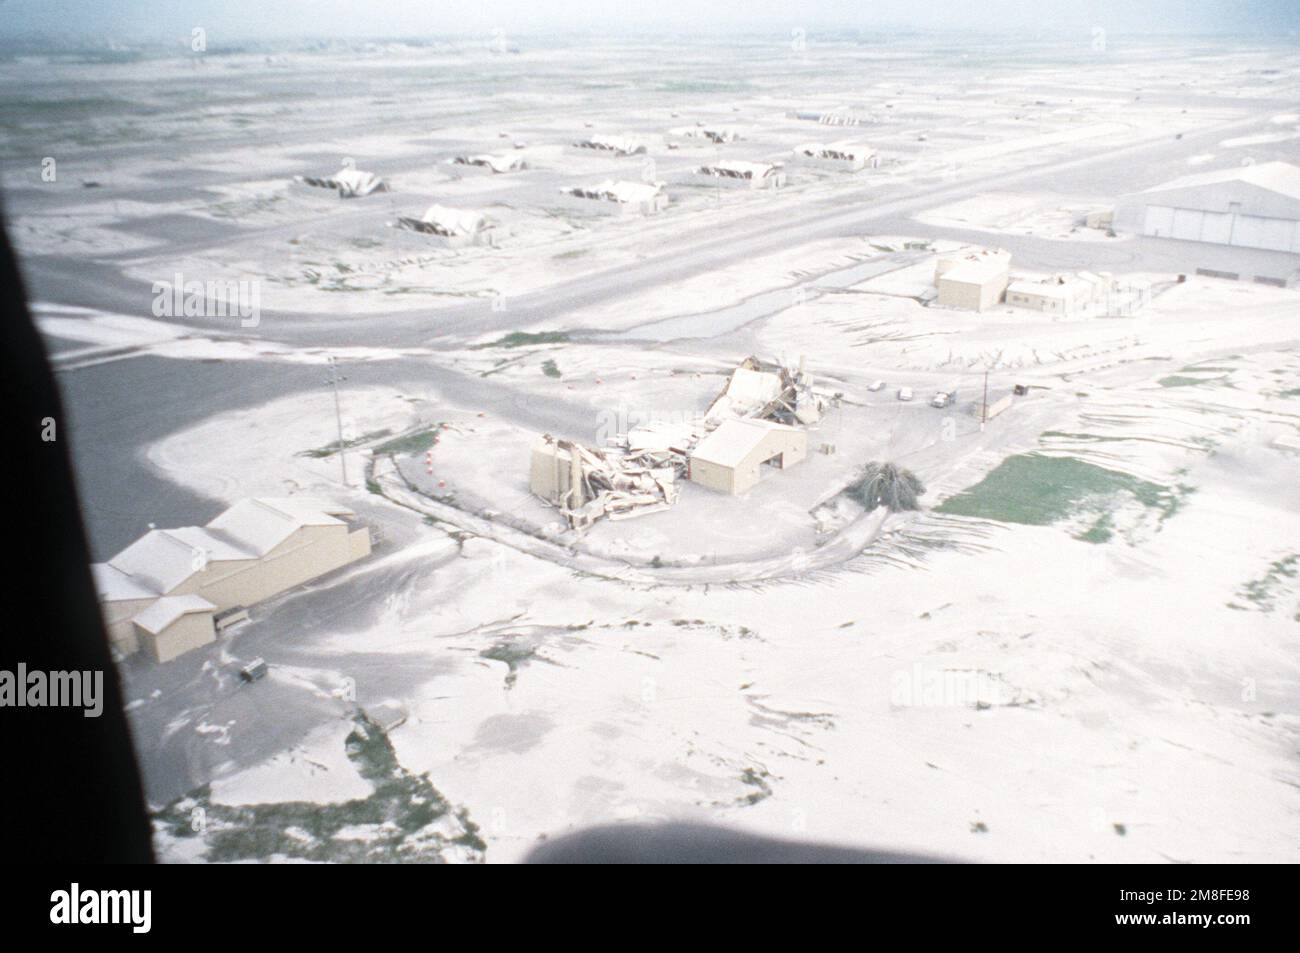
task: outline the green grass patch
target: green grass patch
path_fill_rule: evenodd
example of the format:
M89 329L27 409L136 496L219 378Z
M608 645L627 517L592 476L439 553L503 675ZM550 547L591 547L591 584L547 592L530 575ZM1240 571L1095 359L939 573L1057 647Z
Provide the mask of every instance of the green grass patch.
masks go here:
M373 452L377 455L401 455L421 453L431 448L434 444L438 427L431 427L397 437L375 447Z
M155 813L155 824L178 839L201 837L206 845L204 860L211 862L259 861L279 857L317 862L368 862L437 861L446 847L456 844L481 852L487 848L464 810L456 812L425 775L414 775L401 766L384 731L360 713L345 743L347 756L361 776L373 787L370 796L338 803L290 802L235 806L212 803L208 785ZM425 830L451 813L457 820L455 837ZM342 836L347 828L363 827L369 835L364 839Z
M570 340L569 333L559 331L529 332L520 332L516 331L508 334L492 342L476 345L470 349L505 348L515 348L534 345L566 343Z
M391 431L389 428L370 432L360 436L344 440L342 445L346 449L351 449L360 446L389 435ZM298 455L316 458L329 457L339 452L339 442L334 442L324 447L303 451Z
M1300 552L1280 558L1271 563L1261 578L1247 582L1238 589L1238 595L1252 603L1259 611L1270 612L1274 611L1277 589L1284 587L1286 580L1294 580L1300 573ZM1245 606L1229 603L1232 608L1245 609Z
M1009 457L976 485L946 500L935 508L936 512L982 518L1025 525L1047 525L1082 515L1095 514L1096 520L1078 538L1091 542L1109 542L1114 532L1112 513L1127 496L1160 513L1161 522L1177 512L1191 487L1181 486L1170 488L1068 457L1057 457L1031 453Z

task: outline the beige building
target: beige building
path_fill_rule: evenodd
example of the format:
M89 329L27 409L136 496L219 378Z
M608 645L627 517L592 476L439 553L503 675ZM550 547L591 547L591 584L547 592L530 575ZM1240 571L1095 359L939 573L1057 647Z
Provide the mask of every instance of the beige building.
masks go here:
M761 480L765 465L785 469L803 460L807 452L807 434L803 430L766 420L731 419L725 421L696 446L689 456L689 479L711 489L734 495L744 493Z
M935 279L938 292L937 301L941 306L981 312L999 303L1008 285L1011 255L1003 250L986 250L940 260L936 267Z
M216 638L213 615L238 607L248 607L370 554L369 529L353 526L354 512L324 500L291 497L246 499L234 505L205 526L151 531L105 563L92 566L111 643L118 652L129 655L145 647L157 661L166 661Z

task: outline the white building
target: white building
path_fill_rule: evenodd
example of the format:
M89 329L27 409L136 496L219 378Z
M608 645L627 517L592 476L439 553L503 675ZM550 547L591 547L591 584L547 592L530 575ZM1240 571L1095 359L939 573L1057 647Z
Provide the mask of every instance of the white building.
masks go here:
M996 249L976 252L940 259L936 266L937 301L940 306L969 310L983 311L999 303L1008 286L1011 257L1007 251Z
M245 498L205 525L151 531L106 562L91 566L111 644L125 656L143 649L162 663L216 638L214 616L234 608L251 606L370 554L369 530L351 525L356 515L345 507L314 498Z
M726 419L719 427L701 440L690 453L688 475L690 480L717 491L737 495L745 492L761 480L766 467L785 469L803 460L807 453L807 433L800 429L766 420L742 419Z
M879 167L879 158L874 149L866 144L848 142L828 143L807 143L796 148L793 153L800 162L811 165L839 170L856 171L869 167L874 168Z
M1275 161L1191 175L1124 197L1115 214L1115 230L1155 237L1300 254L1300 167L1285 162Z
M662 182L647 183L643 182L606 180L593 186L580 186L561 188L561 193L576 198L595 202L606 203L606 207L622 212L648 214L660 212L668 206L668 197Z
M1006 290L1006 304L1053 314L1077 314L1105 302L1114 283L1103 276L1088 272L1082 272L1076 275L1062 275L1040 280L1018 279L1009 283Z
M432 236L448 247L460 247L468 245L491 244L491 224L484 214L476 211L456 209L436 204L429 207L421 218L402 217L397 220L400 226Z
M784 187L786 180L785 170L779 165L735 160L723 160L712 164L700 166L693 171L697 181L706 182L711 185L753 189L768 188L775 189Z

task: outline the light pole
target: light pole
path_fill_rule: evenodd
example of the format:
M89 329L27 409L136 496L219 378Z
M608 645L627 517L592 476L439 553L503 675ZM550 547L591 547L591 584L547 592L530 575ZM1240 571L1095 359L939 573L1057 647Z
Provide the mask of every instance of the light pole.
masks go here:
M983 398L981 418L981 432L983 432L987 421L988 399L988 384L989 370L986 365L983 389Z
M347 380L346 376L339 375L336 360L331 356L328 360L330 376L325 383L333 387L334 402L336 414L336 421L338 436L338 444L342 481L344 486L348 486L345 455L345 449L341 418L341 410L338 386L340 382Z

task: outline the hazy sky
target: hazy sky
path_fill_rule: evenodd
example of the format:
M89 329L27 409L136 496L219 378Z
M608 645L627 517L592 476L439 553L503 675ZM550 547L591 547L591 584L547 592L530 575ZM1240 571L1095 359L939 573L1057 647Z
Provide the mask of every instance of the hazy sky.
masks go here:
M909 0L655 0L645 3L588 0L231 0L0 0L0 37L42 35L143 41L183 37L198 25L206 29L212 44L253 38L415 36L458 34L599 32L612 34L655 31L702 32L768 31L785 34L792 29L836 26L865 30L903 28L1022 32L1074 32L1099 26L1116 35L1128 33L1300 35L1300 0Z

